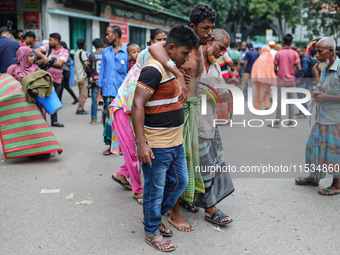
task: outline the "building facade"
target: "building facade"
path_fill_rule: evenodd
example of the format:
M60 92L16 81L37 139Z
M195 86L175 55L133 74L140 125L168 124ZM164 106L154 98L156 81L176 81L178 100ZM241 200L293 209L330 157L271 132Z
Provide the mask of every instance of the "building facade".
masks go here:
M161 28L168 30L173 26L177 24L188 24L189 19L164 8L159 8L136 1L130 0L117 0L113 1L93 0L0 0L0 26L7 26L9 20L13 25L13 30L21 29L25 32L31 30L36 33L38 43L41 44L42 40L47 39L49 34L57 31L72 51L76 49L76 42L78 38L84 38L86 41L86 50L91 51L92 47L91 43L94 38L105 38L105 31L107 26L111 24L115 24L121 27L123 34L122 39L123 43L127 43L131 42L138 43L143 50L146 47L150 37L150 30L157 28Z

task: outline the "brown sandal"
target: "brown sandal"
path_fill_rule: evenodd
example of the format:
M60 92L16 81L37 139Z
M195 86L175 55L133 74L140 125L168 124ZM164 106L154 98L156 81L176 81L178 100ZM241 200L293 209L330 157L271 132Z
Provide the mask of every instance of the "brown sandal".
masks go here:
M166 228L164 224L161 222L159 225L159 230L162 236L163 235L165 237L171 237L172 235L172 231Z
M149 239L145 237L145 242L147 243L157 250L163 252L170 252L175 250L175 247L171 247L167 249L161 249L162 246L169 244L171 244L171 242L170 242L164 238L161 234L159 234L154 236Z
M103 152L104 157L105 156L108 156L114 153L111 152L111 147L107 149Z

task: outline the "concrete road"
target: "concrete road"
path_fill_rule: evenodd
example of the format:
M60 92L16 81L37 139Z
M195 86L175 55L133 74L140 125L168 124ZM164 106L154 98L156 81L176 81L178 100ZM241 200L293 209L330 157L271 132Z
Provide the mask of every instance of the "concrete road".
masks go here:
M27 158L4 160L4 156L0 155L0 255L36 255L40 254L55 255L160 254L145 243L143 238L142 209L132 198L132 193L124 190L110 179L124 161L122 156L103 156L102 153L106 148L102 141L102 124L89 125L90 116L79 116L75 114L76 109L68 93L64 92L64 108L59 112L60 122L65 123L65 128L51 128L63 149L63 154L47 159L35 159ZM293 254L340 254L339 229L340 196L326 197L318 195L317 191L321 188L329 186L331 179L322 180L319 187L303 187L294 185L294 177L307 175L295 169L304 164L304 149L309 130L308 119L303 119L295 129L289 128L271 129L266 127L256 128L243 127L239 125L219 128L224 145L224 155L226 162L238 172L233 172L235 192L220 203L218 207L235 221L227 227L217 228L204 220L204 211L193 214L183 210L183 216L195 227L195 231L188 233L179 232L169 225L165 216L164 223L175 233L170 239L177 248L174 254L228 254L235 255L250 254L254 255ZM290 167L290 172L266 174L255 173L239 173L241 167L261 166L266 165ZM41 194L41 189L60 189L60 193L50 194ZM89 205L76 205L83 200L94 201ZM72 192L76 197L70 201L65 198ZM244 116L236 116L234 121L243 121ZM90 110L90 99L86 104L86 110ZM254 118L247 112L246 119ZM77 88L73 88L77 94Z

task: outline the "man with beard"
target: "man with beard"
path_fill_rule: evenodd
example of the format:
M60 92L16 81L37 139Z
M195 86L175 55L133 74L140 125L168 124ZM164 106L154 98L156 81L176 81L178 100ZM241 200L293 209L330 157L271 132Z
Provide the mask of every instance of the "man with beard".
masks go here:
M234 187L229 172L219 171L212 171L208 170L219 166L221 170L226 168L226 164L221 153L222 149L222 143L219 134L218 128L213 125L215 119L217 119L216 108L214 102L219 100L217 96L212 89L218 84L225 84L220 67L216 61L228 47L230 39L229 35L224 29L217 29L212 33L212 38L208 44L203 46L204 62L204 67L199 87L209 91L215 98L207 97L207 110L206 115L200 115L198 129L199 143L200 169L205 187L205 193L196 193L194 201L195 205L205 209L205 220L212 223L220 226L228 224L232 222L230 218L214 206L220 202L234 191ZM216 89L222 103L228 99L227 89L224 90ZM210 85L209 89L204 85Z
M193 8L190 14L190 26L195 32L200 39L200 43L195 47L190 55L190 59L181 67L183 72L191 78L190 86L188 92L191 96L183 106L185 117L183 132L184 143L183 141L188 171L189 181L187 188L172 210L169 211L170 216L168 221L180 231L187 232L193 231L195 229L184 220L180 213L179 206L180 205L190 212L196 212L199 210L193 205L195 193L205 194L205 187L203 179L200 172L195 171L196 167L200 165L198 138L198 123L200 108L200 101L199 97L195 96L197 83L200 79L204 69L203 45L206 45L211 39L216 18L216 11L209 6L204 4L199 4ZM168 66L171 61L165 53L162 42L149 47L150 54L164 66ZM218 208L212 207L205 210L207 216L211 216ZM172 68L172 74L180 71L176 68ZM227 216L221 220L226 221L230 220Z
M316 122L312 129L306 145L306 151L305 166L306 170L310 171L310 176L304 178L300 177L295 180L297 185L314 186L318 186L320 179L326 178L326 172L333 176L333 182L330 186L319 191L319 195L330 196L340 194L340 107L340 60L335 54L336 45L334 39L326 37L318 41L316 45L316 56L319 62L319 66L321 73L320 80L321 84L318 84L317 91L312 92L314 100L317 104L316 111Z
M119 88L121 84L124 80L128 72L128 56L127 49L126 45L123 45L121 41L122 31L119 26L114 25L107 27L106 32L106 36L108 43L112 45L104 49L102 55L102 59L99 76L98 85L97 105L102 101L104 102L103 114L104 126L104 131L103 135L105 144L110 146L110 147L102 154L106 156L112 154L111 150L111 143L112 133L110 120L109 115L108 107L112 102L116 96Z
M61 37L59 33L53 33L49 35L49 44L46 44L34 50L34 54L41 60L36 61L38 65L46 64L50 61L51 57L55 57L57 60L47 71L51 76L53 80L53 85L57 94L60 95L61 85L63 74L62 76L64 64L68 61L69 54L68 50L63 48L60 43ZM57 127L64 127L63 123L58 122L58 118L57 113L51 114L51 125Z

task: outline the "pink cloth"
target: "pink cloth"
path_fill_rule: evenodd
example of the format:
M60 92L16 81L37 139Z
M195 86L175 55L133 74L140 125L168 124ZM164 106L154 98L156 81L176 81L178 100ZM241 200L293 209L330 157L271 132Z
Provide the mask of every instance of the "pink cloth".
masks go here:
M40 68L36 65L32 64L28 61L28 58L32 51L32 49L28 47L24 46L18 49L16 53L17 63L12 65L8 67L7 72L7 73L11 75L17 80L21 82L24 77L34 72Z
M57 83L61 83L62 81L63 76L62 75L63 71L63 67L59 68L52 67L48 69L47 72L51 75L53 82ZM67 62L69 55L69 51L67 50L62 47L58 50L60 51L54 51L56 50L52 49L51 54L48 56L57 58L57 60L61 60L60 59L65 63ZM49 45L47 44L44 45L39 48L43 49L43 51L47 53L49 49Z
M115 129L119 142L120 146L125 162L120 168L118 172L127 178L130 178L131 182L132 191L135 193L143 193L143 189L141 183L141 173L138 169L138 159L136 150L136 146L135 139L131 125L127 115L125 114L123 109L119 109L114 112L114 125Z
M295 85L295 81L294 66L299 63L300 63L300 58L297 52L292 49L289 47L285 46L281 50L277 52L275 56L274 63L276 65L278 65L278 76L277 74L278 82L277 86L291 86Z

